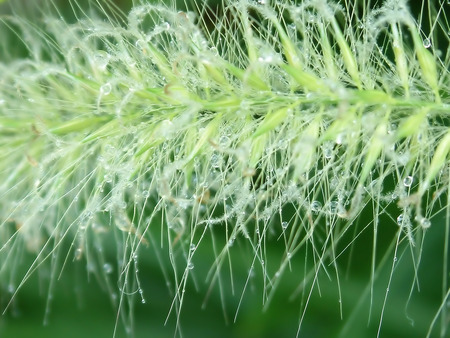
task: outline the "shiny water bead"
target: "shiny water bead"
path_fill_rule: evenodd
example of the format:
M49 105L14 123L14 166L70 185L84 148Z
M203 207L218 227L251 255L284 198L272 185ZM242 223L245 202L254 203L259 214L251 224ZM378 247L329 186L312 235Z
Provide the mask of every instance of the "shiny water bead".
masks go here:
M411 176L407 176L403 181L404 186L409 187L412 185L413 181L413 177Z
M100 93L105 96L110 94L112 89L112 85L110 83L106 83L100 87Z
M321 210L322 206L321 202L317 201L313 201L310 206L312 212L317 213Z
M103 271L107 274L111 274L113 270L113 268L111 264L107 263L106 262L103 266Z
M93 62L94 64L99 70L104 71L106 68L108 64L111 57L107 52L100 50L93 55Z

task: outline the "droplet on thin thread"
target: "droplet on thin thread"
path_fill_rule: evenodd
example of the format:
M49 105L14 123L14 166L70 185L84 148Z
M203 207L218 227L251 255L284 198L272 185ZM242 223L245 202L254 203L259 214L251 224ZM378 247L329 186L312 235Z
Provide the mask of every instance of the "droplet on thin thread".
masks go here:
M322 206L321 202L317 201L313 201L310 206L311 210L313 213L317 213L321 210Z
M100 87L100 91L101 95L105 96L110 94L112 89L112 85L110 83L106 83Z
M413 177L411 176L407 176L403 181L404 186L409 187L412 185L413 181Z
M110 55L107 52L103 51L99 50L101 51L96 52L93 57L93 62L98 69L102 71L104 71L106 68L108 64L110 59Z
M103 265L103 269L106 274L111 274L113 271L112 265L108 263L106 263Z

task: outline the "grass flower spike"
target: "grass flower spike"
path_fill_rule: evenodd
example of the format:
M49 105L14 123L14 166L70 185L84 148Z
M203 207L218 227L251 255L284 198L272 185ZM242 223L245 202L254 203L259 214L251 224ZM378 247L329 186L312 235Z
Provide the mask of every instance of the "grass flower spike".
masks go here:
M371 335L382 334L398 270L404 267L412 271L405 304L413 298L424 277L421 262L429 240L443 255L437 258L440 269L432 284L440 292L420 335L447 336L449 323L450 157L450 99L448 2L424 0L418 16L413 15L406 1L387 0L382 3L322 0L288 1L224 1L217 3L195 2L188 10L165 4L135 3L126 14L110 1L91 1L86 8L72 0L70 16L54 3L48 0L33 19L7 2L15 14L0 17L0 281L5 312L32 275L46 269L50 286L49 297L65 267L82 261L107 289L121 321L131 331L136 295L143 303L151 299L151 290L145 290L138 267L150 255L158 257L174 302L167 305L168 318L175 318L174 331L181 336L185 291L194 285L206 294L218 289L225 310L228 296L237 298L236 319L254 273L261 283L262 308L268 309L288 276L295 281L293 299L301 299L294 334L301 335L308 322L309 298L321 293L321 284L331 281L332 305L343 319L337 332L345 336L354 315L345 302L352 279L347 270L358 270L357 255L365 255L366 290L355 297L367 300L366 316L375 326ZM22 258L31 254L34 260L23 274L16 272ZM243 263L248 274L243 276L232 272ZM207 270L195 269L207 265Z

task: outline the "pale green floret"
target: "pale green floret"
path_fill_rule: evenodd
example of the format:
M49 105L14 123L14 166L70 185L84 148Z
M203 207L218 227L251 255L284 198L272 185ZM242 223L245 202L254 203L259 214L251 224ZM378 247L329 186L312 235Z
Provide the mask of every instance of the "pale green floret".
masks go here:
M419 34L415 26L411 25L410 28L414 44L416 55L419 62L420 67L423 78L433 91L435 95L435 98L438 103L441 102L440 93L439 95L438 75L435 58L431 52L424 46L424 43Z
M387 137L387 122L380 121L373 135L368 144L368 146L364 160L363 165L359 179L359 185L362 186L368 177L369 173L373 168L375 164L386 145Z
M322 121L322 118L319 113L312 121L308 122L306 127L302 133L298 137L295 143L293 151L293 155L294 179L300 179L301 175L309 171L312 167L316 161L316 154L318 145L318 141L320 133L320 129Z
M403 42L400 37L398 28L396 23L391 23L391 28L393 36L393 42L392 42L395 58L397 72L400 78L405 94L406 98L408 98L410 94L409 91L409 74L407 62L404 49Z
M324 62L326 69L328 77L333 81L338 81L338 74L334 60L334 56L332 48L326 31L325 24L321 23L319 27L321 46L323 50L323 54Z
M399 126L396 132L397 141L398 140L415 135L420 129L426 121L427 115L430 109L428 108L424 108L418 112L404 119Z
M255 138L261 135L269 132L272 131L285 120L288 115L289 112L293 113L292 112L292 108L288 107L286 107L273 112L269 112L265 117L261 124L258 127L253 134L252 137Z
M49 132L55 135L63 135L71 133L80 132L86 130L89 126L89 128L94 125L98 125L103 122L107 122L108 118L96 117L86 117L72 120L64 123L58 123L57 127L51 128L50 126ZM50 125L52 123L49 121Z
M333 28L336 40L340 48L341 52L346 68L352 79L357 87L361 89L362 85L359 74L358 65L355 57L342 32L340 29L335 17L333 16L331 19L331 23Z
M251 151L249 163L249 168L250 170L256 168L262 157L266 148L267 144L269 140L269 135L263 133L256 137L253 135L254 140L252 140L251 145Z
M425 178L421 183L419 191L422 196L429 188L431 183L435 178L439 172L439 171L443 169L445 174L450 168L450 162L449 158L450 150L450 129L440 141L435 151L428 169Z

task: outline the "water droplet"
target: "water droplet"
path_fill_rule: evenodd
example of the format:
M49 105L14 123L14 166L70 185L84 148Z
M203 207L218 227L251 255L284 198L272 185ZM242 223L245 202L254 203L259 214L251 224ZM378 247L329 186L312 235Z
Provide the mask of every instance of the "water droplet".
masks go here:
M404 186L409 187L412 185L413 181L413 177L411 176L407 176L403 181Z
M215 56L218 56L219 55L218 50L217 48L213 46L214 47L212 47L209 49L211 53Z
M108 64L110 59L110 55L106 52L101 50L95 53L93 57L93 62L98 69L102 71L104 71L106 68Z
M76 260L80 260L82 256L82 252L83 252L81 248L77 248L75 251L74 258Z
M211 160L210 160L212 168L218 168L222 166L223 157L220 155L215 153L211 155Z
M171 26L170 25L168 22L164 22L160 25L166 30L169 30Z
M420 224L424 229L425 227L425 229L430 227L431 225L431 224L430 220L426 218L422 218L421 222L420 220Z
M400 226L404 226L404 223L406 223L404 219L404 215L402 214L400 214L397 218L397 224Z
M110 83L106 83L100 87L100 91L101 95L105 96L110 94L112 89L112 87Z
M337 134L335 141L336 144L341 145L343 143L345 135L344 133L341 133Z
M333 149L334 145L333 142L327 142L322 145L322 150L323 154L326 159L330 159L332 157L333 153Z
M172 121L168 119L161 121L160 126L160 130L161 134L164 138L168 139L172 138L174 133L175 133L175 129Z
M12 294L14 293L16 289L15 288L13 284L9 284L7 287L7 291Z
M295 24L296 23L292 23L287 25L287 28L288 34L289 32L291 36L295 36L297 31L297 28Z
M146 42L144 40L140 39L138 39L135 44L135 45L139 50L144 51L146 48Z
M283 229L286 229L288 226L289 225L288 222L284 221L283 220L282 224L281 224Z
M196 245L192 243L190 246L190 251L195 251L196 249Z
M149 191L148 190L144 190L142 193L142 197L145 199L147 199L150 195Z
M38 179L34 182L34 187L37 188L40 186L41 181Z
M423 229L428 229L431 225L431 223L429 219L425 217L421 216L417 216L415 219Z
M423 46L426 48L430 48L431 46L431 40L428 38L427 38L423 40Z
M230 239L229 239L228 243L228 247L234 246L233 245L234 243L234 239L232 238Z
M311 207L311 211L315 213L317 213L321 210L322 206L321 202L317 201L313 201L310 206Z
M111 264L107 263L106 263L103 265L103 269L106 274L111 274L113 270L113 268Z
M228 136L224 135L222 135L219 140L219 145L224 148L229 146L230 142L230 138Z
M274 56L271 54L267 54L263 55L259 57L258 56L258 61L262 63L272 63L274 59Z
M329 209L331 213L336 213L338 209L338 202L336 201L331 201L329 205Z
M194 264L191 262L189 262L187 266L188 269L191 270L194 268Z

